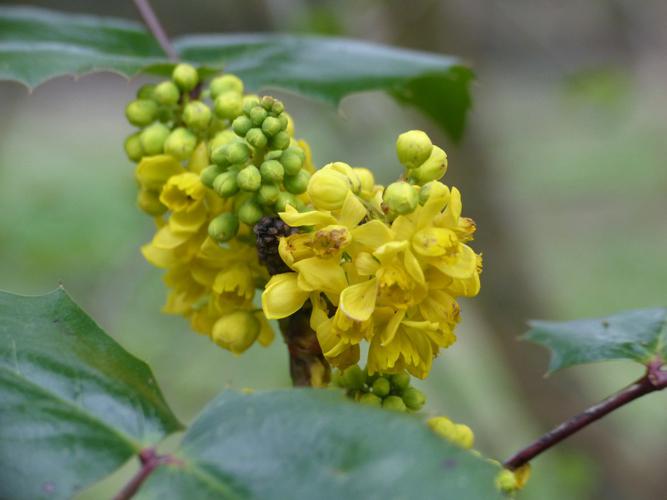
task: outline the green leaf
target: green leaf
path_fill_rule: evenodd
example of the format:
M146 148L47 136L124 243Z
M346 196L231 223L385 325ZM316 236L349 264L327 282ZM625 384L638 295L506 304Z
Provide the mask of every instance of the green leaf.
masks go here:
M290 91L337 105L345 95L366 91L386 91L403 103L415 106L434 119L456 140L461 136L467 111L470 106L469 85L473 74L455 57L408 50L342 38L269 34L244 34L236 35L187 36L174 40L174 45L185 60L215 68L225 67L243 78L250 89L275 88ZM17 81L29 86L35 86L53 77L69 74L76 75L105 70L131 76L143 71L166 75L171 67L155 41L139 24L122 20L57 13L48 9L0 7L0 79Z
M175 457L178 462L159 467L139 491L138 499L216 498L266 498L299 500L412 498L485 499L503 498L494 488L494 478L498 468L450 444L431 432L423 421L414 416L373 408L350 402L337 392L310 388L246 394L228 391L212 402L189 428Z
M29 298L0 291L0 498L25 499L67 499L76 491L113 471L144 447L153 445L166 435L183 428L166 404L147 365L128 353L98 327L61 288L47 295Z
M654 309L631 310L606 317L565 322L539 321L530 322L531 329L526 334L524 338L543 345L550 349L552 353L549 370L551 372L573 365L615 359L629 359L645 364L658 356L667 361L667 308L656 308Z

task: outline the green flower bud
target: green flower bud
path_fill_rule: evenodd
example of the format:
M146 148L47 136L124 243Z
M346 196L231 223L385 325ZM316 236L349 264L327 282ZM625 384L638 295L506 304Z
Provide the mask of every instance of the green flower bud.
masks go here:
M386 409L403 412L406 411L406 407L403 401L400 397L392 395L385 398L382 403L382 407Z
M159 197L159 193L142 189L138 194L137 200L137 204L142 211L149 215L156 217L163 214L167 211L167 207L160 202Z
M255 165L249 165L240 171L237 176L237 181L240 188L246 191L252 192L256 191L260 188L262 179L260 172Z
M402 395L402 399L405 404L410 410L417 411L422 408L426 401L425 395L420 391L413 387L409 387L404 390Z
M154 101L146 99L138 99L129 103L126 107L125 114L129 122L133 125L140 127L146 126L153 122L157 118L158 110L158 106Z
M239 188L237 180L237 173L233 170L228 172L224 172L215 177L212 183L212 187L219 196L223 198L227 198L232 196L238 192Z
M228 91L221 94L215 99L215 113L220 118L232 120L241 115L243 110L242 107L243 103L242 99L242 95L234 91Z
M302 169L296 175L290 176L285 176L283 183L286 190L291 193L296 194L301 194L306 192L311 175L306 171Z
M433 146L431 140L425 132L418 130L412 130L399 135L396 144L396 148L399 161L409 169L416 168L429 158L431 154Z
M282 155L284 151L280 150L273 150L267 152L264 157L264 160L279 160L279 162Z
M285 131L280 131L272 137L271 142L271 149L281 149L283 150L289 147L291 140L290 135Z
M289 129L290 121L287 114L285 113L281 113L281 114L277 116L277 117L281 124L281 130L286 130L291 136L293 133L293 129L292 129L291 133Z
M298 209L299 205L298 201L294 195L285 191L281 191L278 196L278 198L275 203L275 208L277 212L285 211L287 204Z
M263 96L260 100L260 104L266 111L270 111L271 110L273 105L276 101L276 99L271 96Z
M395 182L386 187L383 196L383 200L386 206L394 213L403 215L413 212L417 206L419 200L418 195L414 187L406 182L401 181Z
M446 172L448 164L447 160L447 156L444 150L436 146L433 146L431 154L428 159L416 168L410 171L411 179L421 185L440 179Z
M180 92L177 86L171 81L163 81L155 87L153 94L154 100L160 104L166 106L173 106L178 103L180 96Z
M331 385L338 387L343 387L342 382L343 384L342 376L341 372L338 370L334 370L331 374L330 381Z
M220 215L213 219L209 224L208 229L208 233L210 237L219 242L224 242L229 240L237 234L239 227L239 222L236 215L228 212Z
M143 149L141 145L140 137L140 133L138 132L127 137L124 144L125 150L127 155L130 160L136 162L140 161L143 156Z
M217 133L209 142L209 151L212 153L222 146L224 146L233 142L237 142L238 138L234 132L230 130L224 130Z
M140 134L140 142L145 155L150 156L159 154L163 152L163 147L166 140L170 133L169 128L161 123L157 122L145 128Z
M268 114L266 110L261 106L254 106L247 114L250 119L255 127L260 127Z
M200 101L190 101L185 107L183 113L183 120L188 127L194 130L204 130L209 126L212 116L210 108L204 103Z
M268 116L262 123L261 127L264 133L268 136L274 136L279 133L283 129L281 127L281 123L279 119L271 116Z
M382 399L375 394L367 393L363 393L359 398L359 403L365 404L371 406L378 407L382 407Z
M275 160L267 160L262 163L260 167L260 171L263 181L267 183L277 183L282 181L284 176L284 170L283 165L279 162Z
M164 152L180 160L186 160L191 156L197 144L197 137L191 132L185 128L179 127L170 133L164 144Z
M399 373L391 375L390 380L393 387L399 392L404 390L409 387L410 383L410 376L406 373Z
M201 171L200 178L202 183L209 188L213 188L214 181L217 177L223 173L223 168L217 165L210 165Z
M244 138L248 132L252 127L252 121L246 115L241 115L234 119L232 126L233 131L238 135Z
M250 226L252 226L258 222L262 218L263 214L261 207L257 205L257 203L252 200L246 200L241 206L238 211L238 217L240 221Z
M287 175L296 175L302 167L305 160L305 154L301 148L297 147L291 147L284 150L281 155L280 160L284 168Z
M372 387L372 392L376 395L382 398L389 395L391 388L390 381L383 377L379 377L373 382Z
M245 95L243 99L243 112L248 115L252 109L259 106L260 102L258 96L254 95Z
M262 149L266 147L268 142L266 137L260 128L251 128L247 133L245 137L248 143L258 149Z
M277 100L275 100L272 106L271 111L272 113L276 115L276 116L282 114L285 108L284 105L281 101Z
M257 201L261 204L265 206L270 206L274 205L277 201L280 194L280 190L278 186L271 184L263 184L260 188L257 194Z
M345 386L351 389L359 390L362 389L366 381L364 371L357 365L352 365L344 370L343 375L345 383Z
M248 160L250 156L251 151L247 144L243 142L234 142L227 145L223 148L223 154L226 160L230 164L245 164Z
M155 84L143 84L137 91L136 95L137 99L144 99L153 100L153 93L156 86Z
M182 63L177 65L176 65L172 73L172 79L180 89L188 92L195 88L199 81L199 77L196 69L188 64Z
M209 87L211 98L214 100L220 95L227 92L232 91L238 94L243 94L244 86L242 80L233 74L226 74L217 77L212 80Z

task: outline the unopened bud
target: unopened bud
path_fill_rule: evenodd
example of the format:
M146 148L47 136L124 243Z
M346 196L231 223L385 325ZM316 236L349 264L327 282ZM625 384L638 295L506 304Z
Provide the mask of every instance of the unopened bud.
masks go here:
M362 369L357 365L352 365L345 369L343 373L343 377L345 382L345 386L350 389L358 390L362 388L366 382L365 375Z
M271 96L263 96L260 100L260 104L267 112L271 110L273 105L276 100L276 99Z
M140 127L146 126L153 122L157 118L158 110L158 106L154 101L146 99L138 99L129 103L126 107L125 114L129 122L133 125Z
M278 194L278 198L275 203L275 208L277 212L285 211L287 204L295 208L299 209L302 207L302 203L292 194L288 192L282 191Z
M262 178L259 170L253 165L249 165L244 168L237 174L237 178L238 186L243 190L252 192L257 191L260 187Z
M373 382L372 387L372 392L376 395L380 397L384 397L389 395L391 388L390 381L383 377L379 377Z
M277 183L282 181L284 176L284 170L283 166L279 161L275 160L267 160L262 163L260 167L260 171L263 181L269 183Z
M272 113L276 115L280 115L284 110L285 109L284 104L280 101L279 100L275 100L272 106L271 111Z
M229 240L237 234L239 226L239 221L235 214L227 212L220 215L213 219L209 224L208 229L208 233L210 237L219 242L224 242Z
M247 114L250 119L255 127L260 127L267 116L268 115L267 110L260 105L257 105L252 108Z
M503 469L503 470L499 472L495 479L495 484L496 488L503 492L508 493L512 493L518 489L518 484L515 476L513 472L507 469Z
M145 155L156 155L162 153L164 144L170 132L168 127L161 123L157 122L145 128L140 134L140 142Z
M305 154L301 148L297 147L289 147L283 151L280 157L280 161L284 168L287 175L296 175L302 167L305 160Z
M215 100L214 105L215 113L219 118L233 120L241 115L243 111L243 103L242 96L240 93L233 91L228 91L219 95Z
M265 134L270 137L274 136L279 133L283 129L281 127L281 123L279 119L271 116L268 116L262 123L261 127Z
M237 212L239 220L247 225L252 226L258 222L263 216L263 212L261 208L252 200L247 200L240 206L238 212Z
M240 354L249 348L257 338L260 332L260 324L256 317L250 311L240 310L222 316L214 325L211 333L211 337L214 342L220 346L236 354Z
M404 390L402 397L405 404L410 410L417 411L421 409L425 405L426 399L423 393L417 389L413 387L409 387Z
M251 128L247 133L245 137L248 143L254 147L258 149L262 149L266 147L268 143L267 138L260 128Z
M406 182L401 181L390 184L385 190L383 196L383 200L385 204L390 210L391 212L402 215L410 213L414 211L418 204L418 195L414 187Z
M232 74L226 74L217 77L212 80L209 86L210 94L212 99L215 100L218 96L230 91L232 91L238 94L243 94L244 86L240 78Z
M396 374L392 374L390 379L393 387L399 392L404 390L409 387L410 383L410 376L406 373L400 373Z
M410 177L415 180L418 184L423 185L431 181L440 179L446 172L448 164L447 160L447 156L444 150L434 145L430 156L426 161L416 168L410 171Z
M221 146L237 141L238 139L237 135L231 130L223 130L217 133L216 133L214 137L209 141L208 146L210 152L213 152Z
M140 137L140 133L136 133L127 137L124 143L125 150L127 155L130 160L136 162L140 161L143 156L143 149L141 145Z
M232 196L238 192L239 188L238 183L236 178L237 176L236 172L231 171L229 172L224 172L216 176L212 183L212 187L219 196L223 198L227 198ZM205 184L203 180L201 181Z
M143 84L137 91L136 95L138 99L149 99L149 100L153 99L153 93L156 87L156 84Z
M250 148L243 142L234 142L224 146L222 153L228 164L238 165L239 164L245 164L248 160L250 156Z
M280 131L274 135L271 139L271 149L279 149L283 150L289 147L291 140L290 134L285 131Z
M251 110L255 107L260 105L260 101L258 96L250 94L243 97L243 111L245 114L249 114Z
M465 449L471 449L474 443L474 434L472 430L467 425L463 424L456 424L456 443L460 446Z
M190 158L197 144L197 139L195 135L185 128L179 127L170 133L164 144L164 152L180 160L184 160Z
M183 63L176 65L172 73L172 79L181 90L190 91L195 88L199 81L197 70L189 64Z
M171 81L167 80L160 83L155 87L153 94L153 99L160 104L166 106L173 106L178 103L180 96L179 87Z
M248 117L244 115L239 115L232 123L232 128L235 133L241 137L245 137L249 130L253 127L252 122Z
M359 398L359 403L365 404L371 406L378 407L382 407L382 399L376 395L371 393L363 393Z
M306 192L311 175L306 171L302 169L296 175L290 176L286 176L283 181L284 186L287 191L293 194L301 194Z
M386 409L397 411L404 412L406 411L406 407L404 403L400 397L396 396L388 396L383 400L382 407Z
M396 144L396 148L399 161L409 169L416 168L429 158L431 154L433 146L431 140L425 132L418 130L412 130L399 135Z
M369 169L356 167L352 169L356 174L359 179L361 186L360 193L363 197L368 198L372 196L375 185L374 177L372 173Z
M274 205L277 201L279 197L280 193L280 189L276 185L270 184L263 184L260 188L257 194L257 199L259 203L265 206L270 206Z
M341 208L346 198L350 192L350 183L347 177L334 169L333 169L330 164L315 172L310 179L307 189L308 194L315 208L322 210L337 210Z
M183 120L188 127L194 130L200 131L205 129L209 126L212 116L210 108L204 103L200 101L190 101L185 107L183 113Z

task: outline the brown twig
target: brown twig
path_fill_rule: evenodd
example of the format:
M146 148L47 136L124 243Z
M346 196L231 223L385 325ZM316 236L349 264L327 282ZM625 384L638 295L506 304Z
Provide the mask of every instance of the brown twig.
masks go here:
M524 465L540 454L597 420L638 398L647 394L667 388L667 371L662 370L663 362L657 359L648 365L646 374L641 378L631 385L581 413L565 421L505 461L503 466L511 470L515 470Z
M141 463L141 467L138 471L122 489L119 493L114 496L112 500L129 500L135 495L143 483L158 466L162 464L174 463L178 462L174 458L168 455L158 455L154 448L148 448L141 451L139 455L139 459Z
M134 0L134 3L142 18L145 24L154 36L163 50L170 60L177 61L179 56L169 39L154 11L147 0Z

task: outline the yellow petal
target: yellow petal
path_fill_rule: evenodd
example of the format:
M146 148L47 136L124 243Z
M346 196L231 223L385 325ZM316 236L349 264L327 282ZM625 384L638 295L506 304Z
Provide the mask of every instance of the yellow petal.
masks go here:
M418 218L417 227L422 228L430 225L435 217L442 212L448 201L450 196L449 188L440 182L434 182L430 190L429 197L424 206L418 209Z
M377 291L377 278L372 279L346 288L341 292L339 307L347 317L357 321L364 321L370 318L374 310L376 301Z
M153 238L152 245L159 249L166 250L171 250L177 248L187 241L189 235L183 234L175 234L167 225L158 231Z
M415 233L411 240L412 246L417 253L429 257L434 257L438 256L449 255L456 251L458 246L458 239L455 233L451 230L446 228L432 227L427 227Z
M189 161L188 165L188 169L192 172L199 174L203 169L207 167L209 163L209 159L208 148L206 142L202 141L195 149Z
M260 330L259 335L257 339L260 344L265 347L271 344L275 336L274 331L270 324L262 312L260 311L255 313L255 317L259 322L260 326Z
M284 273L282 274L274 275L267 284L262 296L262 307L267 319L280 319L291 315L300 309L308 296L308 293L300 289L297 284L297 273Z
M352 192L348 192L338 218L338 223L351 229L358 225L367 215L367 210L359 199Z
M412 219L415 217L410 217L401 215L396 218L393 222L391 228L396 240L409 240L415 231L415 224Z
M392 241L379 247L373 254L377 258L383 263L388 261L398 253L408 248L408 241Z
M452 187L451 194L447 207L439 223L443 224L449 227L456 228L462 211L462 206L461 195L459 191L456 187Z
M443 273L453 278L464 279L470 278L475 274L477 267L477 256L471 248L464 244L460 244L458 254L454 257L443 257L430 260L431 264Z
M381 335L381 345L384 346L390 344L395 337L401 322L405 316L405 309L400 309L395 312L393 316L387 324L384 330Z
M171 177L185 172L185 170L175 158L169 155L157 155L155 156L144 157L138 165L135 171L135 176L141 186L145 189L155 191L160 191L167 180Z
M336 258L324 259L316 257L311 257L295 263L294 268L299 272L299 286L304 290L308 292L315 291L322 291L337 294L341 292L347 285L347 280L344 271Z
M355 268L358 274L362 276L367 276L374 275L380 267L380 263L370 254L366 252L360 252L354 259Z
M359 226L352 230L352 239L356 242L374 249L392 240L393 238L392 232L388 226L383 222L374 218L373 220Z
M407 271L410 275L417 283L421 285L425 285L425 277L423 271L419 262L414 255L409 249L406 249L404 256L404 265Z
M285 211L278 214L284 222L292 227L309 226L322 226L334 224L338 224L336 220L328 211L322 211L314 210L307 212L300 212L290 205L288 205Z
M188 210L181 211L172 213L168 221L168 225L171 231L176 234L182 234L186 235L194 233L207 221L207 210L205 206L202 202L199 202L195 205L194 205Z

